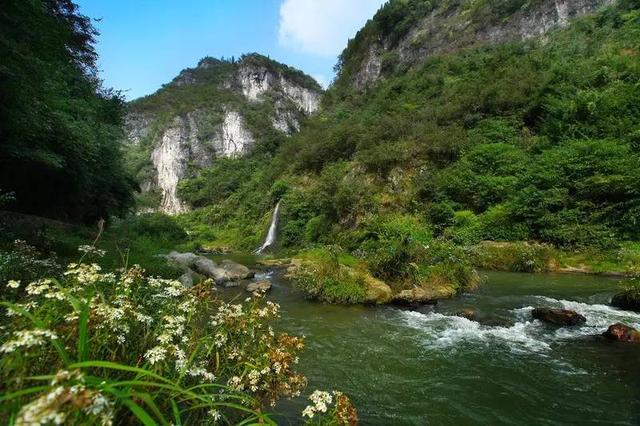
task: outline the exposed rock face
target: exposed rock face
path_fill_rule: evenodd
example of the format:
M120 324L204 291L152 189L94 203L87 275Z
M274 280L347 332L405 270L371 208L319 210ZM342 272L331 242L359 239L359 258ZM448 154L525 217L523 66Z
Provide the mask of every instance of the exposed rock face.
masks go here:
M125 131L130 144L139 151L148 149L150 164L138 175L142 193L150 192L159 195L160 203L158 209L166 213L174 214L186 211L189 207L179 198L177 188L180 181L193 176L201 169L213 165L216 158L235 158L250 153L257 139L250 129L256 129L256 122L246 122L251 116L243 114L246 108L252 107L252 115L257 113L250 103L271 103L272 107L260 109L257 114L266 114L274 129L287 136L298 130L300 118L318 110L321 93L320 87L309 77L291 68L257 55L248 55L238 62L206 58L200 61L197 67L184 70L168 86L170 93L181 96L179 104L191 105L182 112L171 105L171 96L162 90L146 99L151 106L145 105L145 99L134 102L125 122ZM208 104L199 97L190 104L189 99L201 89L193 85L198 85L216 95L218 100ZM167 108L154 97L163 96L168 98ZM169 119L163 114L164 110L170 111ZM257 122L262 125L264 118Z
M586 318L574 311L562 309L542 308L535 308L532 312L533 318L541 321L560 326L571 326L583 324L586 322Z
M620 323L615 324L611 325L603 335L605 337L611 340L626 342L640 343L640 331L633 328Z
M177 192L177 185L187 174L189 165L194 165L201 168L211 165L215 156L228 157L234 157L242 155L250 149L254 142L251 134L245 127L242 117L235 111L226 111L222 122L209 140L202 140L199 135L199 124L202 120L198 113L189 113L183 117L176 117L171 125L163 133L159 145L151 152L151 160L157 173L155 182L142 182L142 190L147 191L157 188L161 191L161 200L160 209L167 213L174 214L186 211L187 207L179 198Z
M139 145L142 140L147 137L153 118L143 114L137 114L133 113L127 115L125 118L125 132L131 144L135 145Z
M261 101L264 94L270 91L280 92L300 109L308 114L314 112L318 109L321 95L319 92L297 85L289 81L282 74L275 74L265 67L250 64L241 66L237 74L237 78L244 96L251 101Z
M485 43L494 44L542 36L554 28L566 26L571 19L590 13L606 5L612 4L615 0L542 0L537 2L531 2L530 6L520 9L509 16L491 21L474 22L466 17L466 12L459 9L437 8L415 24L399 41L392 43L387 39L380 39L370 46L352 80L355 87L362 88L381 78L384 61L391 53L396 64L407 66L418 64L429 55L445 52L472 45Z
M229 111L225 113L224 121L221 126L219 137L213 141L214 147L219 154L226 157L235 157L243 155L250 149L254 142L253 136L246 128L242 117L237 111Z

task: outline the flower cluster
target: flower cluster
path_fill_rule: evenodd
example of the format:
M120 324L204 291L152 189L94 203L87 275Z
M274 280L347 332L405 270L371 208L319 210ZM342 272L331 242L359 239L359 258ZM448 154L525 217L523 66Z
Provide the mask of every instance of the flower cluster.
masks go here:
M206 281L187 290L179 281L146 276L143 269L137 266L113 272L104 272L98 264L78 263L70 265L60 278L39 279L24 285L16 281L7 282L4 287L24 289L22 299L6 309L7 327L0 329L0 352L13 359L0 374L2 381L8 383L7 392L19 391L25 383L19 377L50 375L64 365L60 352L70 359L99 360L141 368L206 394L189 412L194 410L209 421L229 417L233 404L240 404L251 410L267 404L273 405L281 398L298 396L306 385L306 378L295 371L299 353L304 347L303 338L275 332L268 323L279 316L279 306L256 294L241 303L228 303L218 300ZM95 417L99 423L107 424L114 419L113 406L122 404L108 401L100 380L85 381L80 377L61 370L48 389L30 401L26 399L16 419L23 424L52 423L74 423L78 415ZM121 380L123 374L98 369L106 380ZM34 318L48 327L32 327ZM163 392L154 387L141 392ZM82 346L82 333L90 337ZM204 406L202 400L210 401L214 405ZM170 400L160 395L159 401Z
M302 416L311 419L316 415L328 417L326 424L332 424L348 426L358 425L358 420L357 413L349 398L343 393L338 391L334 391L330 393L325 391L315 390L308 398L313 404L306 407L302 412ZM332 405L335 401L335 405Z
M113 403L99 391L87 388L84 383L84 378L80 373L61 370L55 376L51 383L52 389L29 403L22 406L16 419L16 425L35 425L54 424L58 425L68 423L72 416L77 420L80 415L87 420L87 424L111 425L113 416Z
M99 249L92 245L82 245L78 247L78 251L79 251L85 255L93 255L98 257L102 257L106 254L105 250L103 250Z
M0 352L5 353L9 353L13 352L17 349L24 349L42 345L48 341L58 338L56 334L50 330L38 329L31 330L24 330L14 331L12 340L7 341L0 346Z

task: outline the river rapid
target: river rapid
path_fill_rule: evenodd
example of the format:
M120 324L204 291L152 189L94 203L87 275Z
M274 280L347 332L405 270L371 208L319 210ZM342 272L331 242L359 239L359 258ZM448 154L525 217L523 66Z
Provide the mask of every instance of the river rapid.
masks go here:
M353 399L363 425L455 425L480 424L503 425L554 425L577 424L640 425L640 345L614 343L595 337L616 321L640 328L640 314L611 308L607 304L618 288L617 279L576 275L543 275L504 273L486 273L485 283L476 291L416 312L393 307L341 306L309 301L277 272L259 273L256 279L270 279L274 287L267 298L280 304L282 313L278 328L307 338L298 369L309 378L308 394L314 389L343 391ZM531 309L538 306L560 307L574 310L588 318L585 325L568 328L549 327L531 318ZM307 401L302 397L277 405L278 421L283 424L297 424ZM481 323L455 315L463 309L474 309ZM241 290L229 288L228 295Z

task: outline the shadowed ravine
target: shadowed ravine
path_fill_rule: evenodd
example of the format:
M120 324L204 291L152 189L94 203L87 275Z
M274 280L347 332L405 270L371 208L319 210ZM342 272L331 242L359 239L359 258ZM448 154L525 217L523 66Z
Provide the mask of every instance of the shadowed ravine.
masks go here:
M353 397L363 424L398 425L451 424L618 424L631 425L640 423L640 350L636 345L613 344L592 336L602 333L610 324L619 321L640 327L640 314L615 309L606 305L617 287L617 280L600 277L490 273L486 283L475 293L440 302L432 312L421 313L388 307L338 306L307 301L291 285L272 273L258 275L257 279L271 279L275 287L268 298L281 303L283 314L280 326L288 331L307 336L307 346L301 358L300 367L309 379L309 389L341 389ZM530 313L533 306L557 306L576 310L587 318L586 324L575 328L553 328L532 320ZM296 424L296 416L306 403L303 399L284 402L277 407L285 424ZM454 315L464 308L474 308L480 317L503 326L483 325Z

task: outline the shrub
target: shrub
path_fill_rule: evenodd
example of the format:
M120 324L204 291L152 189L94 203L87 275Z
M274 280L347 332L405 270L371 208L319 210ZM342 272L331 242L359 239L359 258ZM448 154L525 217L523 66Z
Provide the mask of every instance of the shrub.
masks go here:
M527 226L514 220L514 216L511 210L511 206L507 204L498 204L490 208L478 216L482 235L482 239L496 241L522 241L528 239L528 231Z
M421 253L421 257L416 260L418 267L414 276L416 284L428 288L448 287L452 289L454 293L466 290L474 289L480 281L480 278L470 261L468 254L462 248L442 239L434 239Z
M400 279L408 277L412 272L413 267L411 264L414 260L419 250L431 241L431 234L430 229L416 218L408 215L391 215L383 217L374 217L366 224L363 239L359 243L358 252L366 258L373 274L382 279Z
M477 215L476 215L471 211L465 210L456 212L453 219L453 225L445 231L444 235L456 243L466 245L478 243L482 238L483 232L482 225Z
M137 267L106 274L95 264L70 264L62 279L45 278L25 285L26 296L18 303L1 302L8 310L9 320L3 328L0 363L3 391L0 419L13 419L18 423L45 423L120 424L217 423L220 418L226 423L247 422L274 423L261 411L266 404L274 404L279 398L297 395L305 384L305 378L294 371L298 352L303 346L302 339L286 334L275 334L267 323L278 316L278 306L270 302L263 303L258 296L242 304L229 304L215 299L207 284L186 289L177 281L146 277L143 270ZM23 287L11 281L8 286L9 291L18 291Z
M343 264L344 256L339 253L339 247L330 247L326 249L317 249L301 253L304 261L289 274L295 279L296 285L304 291L311 298L332 303L356 304L365 302L366 296L366 288L363 273L359 271L357 267L353 268ZM353 258L347 258L350 264Z
M504 243L483 242L474 248L472 255L473 263L478 267L483 269L509 271L516 272L547 272L556 262L557 255L553 247L547 244L531 243L524 242Z

